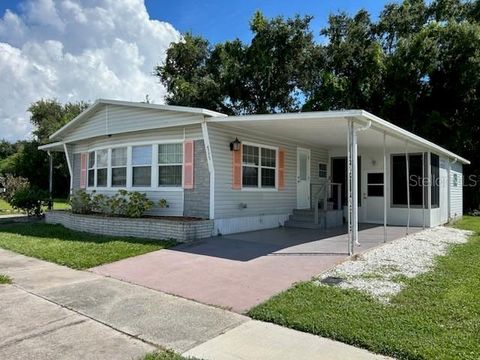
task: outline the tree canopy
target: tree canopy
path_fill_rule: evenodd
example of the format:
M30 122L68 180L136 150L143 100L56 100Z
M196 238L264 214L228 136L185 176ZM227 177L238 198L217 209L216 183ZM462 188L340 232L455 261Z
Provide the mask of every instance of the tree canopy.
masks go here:
M316 40L311 25L312 16L287 18L279 17L268 19L259 12L255 13L250 23L252 38L248 44L238 39L212 45L202 37L186 33L182 42L170 44L165 63L155 68L155 73L168 90L166 101L170 104L202 107L230 114L244 114L360 108L374 113L417 134L442 145L472 161L472 165L466 168L466 175L473 173L480 176L480 126L476 117L480 112L480 2L456 0L406 0L400 3L387 4L377 19L373 20L367 11L362 10L352 15L340 13L330 15L327 27L317 30L320 37ZM478 206L480 200L478 188L472 189L466 188L466 203L468 207Z

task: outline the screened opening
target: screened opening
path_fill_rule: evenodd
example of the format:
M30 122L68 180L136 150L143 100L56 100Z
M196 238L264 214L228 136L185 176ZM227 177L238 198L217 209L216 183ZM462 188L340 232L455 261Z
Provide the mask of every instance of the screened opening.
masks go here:
M410 196L410 206L422 206L422 190L424 185L422 170L425 165L422 154L408 154L409 170L408 186L407 184L406 161L406 157L404 154L398 155L392 155L391 168L392 179L391 198L392 206L407 206L407 185Z
M439 156L435 155L436 154L431 154L430 162L431 164L431 207L433 208L437 208L439 207L440 199L440 191L439 162Z

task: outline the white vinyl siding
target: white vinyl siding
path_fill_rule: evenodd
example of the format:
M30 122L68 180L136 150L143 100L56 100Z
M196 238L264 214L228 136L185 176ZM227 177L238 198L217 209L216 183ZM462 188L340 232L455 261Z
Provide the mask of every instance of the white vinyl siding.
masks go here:
M178 112L132 107L117 105L104 105L86 120L77 125L72 126L63 137L64 141L70 142L85 139L89 139L100 136L114 135L123 133L140 131L152 129L166 128L180 122L186 126L195 122L199 122L203 119L202 115Z
M305 144L298 143L272 138L264 134L254 134L240 130L232 130L217 124L209 124L208 127L215 170L215 219L280 214L290 214L296 207L296 156L297 146L311 149L312 185L325 180L318 178L318 162L327 162L328 154L326 150L309 146ZM232 154L228 145L238 136L241 142L260 144L276 148L283 148L285 152L285 189L281 191L245 191L232 189ZM246 208L240 205L245 204Z
M463 173L462 164L458 163L451 164L450 177L450 217L454 218L459 217L463 215ZM454 182L456 182L456 187L454 183ZM456 176L456 181L454 180Z

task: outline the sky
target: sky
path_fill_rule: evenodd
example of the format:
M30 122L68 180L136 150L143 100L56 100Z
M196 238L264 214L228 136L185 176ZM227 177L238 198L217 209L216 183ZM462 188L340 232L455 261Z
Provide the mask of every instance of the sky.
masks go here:
M205 0L201 1L185 0L167 1L141 0L0 0L0 138L12 141L31 138L32 131L27 110L30 104L42 98L55 98L62 102L82 100L92 102L98 98L106 98L133 101L142 101L148 93L150 101L163 104L165 89L152 74L154 66L163 62L168 45L181 40L181 34L188 31L205 37L212 43L239 38L247 43L250 39L249 21L256 10L260 10L268 17L281 15L287 17L297 14L314 16L311 27L320 41L319 30L326 25L330 13L341 11L353 14L360 9L366 9L376 18L388 0L349 1L345 0L262 0L225 1L217 0Z

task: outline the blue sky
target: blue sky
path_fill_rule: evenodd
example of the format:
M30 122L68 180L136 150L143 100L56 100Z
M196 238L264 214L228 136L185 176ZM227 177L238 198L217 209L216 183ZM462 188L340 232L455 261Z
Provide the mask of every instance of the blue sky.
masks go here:
M320 42L319 30L326 26L329 14L341 11L353 14L362 9L368 10L375 19L389 0L366 0L362 1L332 0L252 0L235 1L215 0L146 0L145 8L141 0L0 0L0 80L0 99L9 99L0 103L0 129L7 129L0 136L10 140L32 137L32 127L27 110L30 104L43 98L55 98L61 102L78 101L92 102L98 98L106 98L130 101L144 101L146 94L153 103L163 103L167 91L153 74L153 69L165 60L166 51L172 42L179 42L181 34L188 31L206 38L213 44L238 38L246 42L250 41L249 21L256 10L260 10L268 17L282 16L290 17L296 14L315 16L310 27Z
M190 31L204 36L213 43L238 37L243 40L248 41L250 34L248 23L254 11L260 10L269 17L280 15L288 17L295 14L306 15L313 15L312 28L317 36L320 29L326 25L329 13L343 11L352 14L363 8L369 11L375 18L383 8L386 3L394 1L374 0L353 1L343 0L298 0L294 1L282 0L252 0L236 1L214 0L167 0L146 0L147 9L151 18L169 22L177 29L182 32ZM15 0L0 0L0 14L4 13L5 9L9 8L17 12L19 2Z

